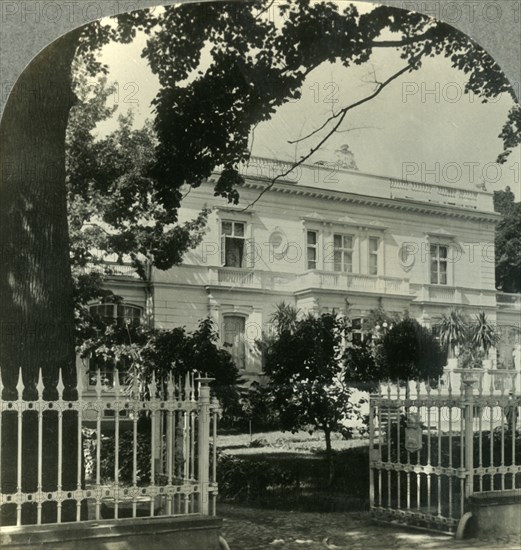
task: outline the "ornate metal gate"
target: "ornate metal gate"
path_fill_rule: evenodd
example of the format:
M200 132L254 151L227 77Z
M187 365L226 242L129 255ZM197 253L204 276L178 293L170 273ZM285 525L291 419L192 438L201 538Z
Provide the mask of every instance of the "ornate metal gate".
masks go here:
M521 488L521 432L517 429L521 399L514 382L515 371L499 383L492 381L484 393L483 380L464 380L460 387L461 391L453 393L449 376L447 387L439 384L434 389L429 386L410 385L408 390L390 385L370 398L370 507L375 518L382 521L392 521L427 529L454 533L460 520L467 510L467 498L475 492Z

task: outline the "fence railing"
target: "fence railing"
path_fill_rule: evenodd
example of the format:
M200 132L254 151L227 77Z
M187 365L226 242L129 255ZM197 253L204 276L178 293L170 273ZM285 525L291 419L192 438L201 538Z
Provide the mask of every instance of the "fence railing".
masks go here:
M396 520L408 524L450 532L455 531L468 506L468 497L479 492L521 489L521 433L520 418L521 396L515 389L514 381L517 373L511 371L510 384L502 384L499 388L484 385L479 374L469 371L461 380L462 388L445 387L415 384L404 388L388 385L370 398L370 504L373 515L384 520Z
M0 402L0 440L2 444L0 455L0 470L8 473L0 482L0 497L1 525L56 523L94 519L98 520L128 517L187 514L215 514L216 488L216 431L219 408L216 400L210 398L209 379L188 374L181 380L168 379L158 384L154 377L139 393L136 383L131 389L120 387L116 372L113 396L109 398L102 391L101 377L98 372L95 396L84 396L81 384L77 387L79 399L71 401L63 398L64 386L60 378L57 387L58 399L44 400L44 386L40 372L34 401L22 400L23 385L21 373L17 387L18 399Z

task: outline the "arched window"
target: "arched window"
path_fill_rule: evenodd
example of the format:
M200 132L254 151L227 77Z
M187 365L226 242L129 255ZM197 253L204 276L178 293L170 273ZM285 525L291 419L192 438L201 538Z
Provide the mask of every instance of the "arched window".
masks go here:
M103 320L106 324L111 324L115 323L119 326L136 327L141 323L142 311L140 307L128 304L114 303L93 304L89 309L92 315L96 316ZM112 388L114 384L114 371L117 365L120 384L124 384L130 364L125 358L121 358L116 365L113 359L107 359L93 355L89 359L88 379L90 387L96 384L98 371L100 372L102 385L106 388Z

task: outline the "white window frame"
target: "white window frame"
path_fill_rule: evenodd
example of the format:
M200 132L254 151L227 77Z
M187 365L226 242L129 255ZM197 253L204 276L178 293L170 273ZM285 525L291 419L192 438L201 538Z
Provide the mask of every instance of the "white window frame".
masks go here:
M449 263L450 244L439 242L429 242L429 283L432 285L445 287L446 286L451 286L449 270ZM445 282L440 282L441 271L440 266L443 262L445 265ZM433 279L433 264L434 260L436 264L436 283ZM445 248L446 254L444 258L441 258L440 253L440 248ZM436 253L433 257L433 247L436 247Z
M244 361L242 366L236 362L237 368L241 371L247 370L248 364L248 348L246 338L246 328L247 316L241 313L230 311L222 314L222 322L221 339L224 349L229 352L235 362L236 360L233 351L234 342L231 342L232 346L226 345L231 343L226 340L227 335L226 324L227 319L233 318L242 320L244 324L244 330L242 336L242 340L241 344L243 349L243 359Z
M354 271L355 254L356 244L356 236L354 233L340 232L333 232L333 271L340 273L347 273L352 274ZM341 257L341 270L336 269L335 253L340 251ZM345 266L345 254L349 254L351 258L351 269L346 271ZM340 237L342 242L342 247L336 247L335 242L335 237ZM345 238L351 238L351 248L345 246Z
M306 228L305 232L306 252L306 270L317 270L319 267L319 231L314 229L310 229ZM315 235L315 244L309 244L308 236L312 233ZM310 250L314 250L315 254L315 260L310 260ZM310 267L310 261L315 262L314 263L314 267Z
M381 237L374 235L369 235L367 239L367 271L368 275L373 276L380 276L380 252L382 240ZM376 273L371 273L371 259L376 257ZM376 241L376 250L374 251L371 250L371 241Z

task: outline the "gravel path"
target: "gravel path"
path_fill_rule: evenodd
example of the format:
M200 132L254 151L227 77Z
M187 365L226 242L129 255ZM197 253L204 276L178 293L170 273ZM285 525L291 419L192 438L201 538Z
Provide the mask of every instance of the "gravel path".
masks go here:
M224 518L223 535L232 550L267 550L272 549L329 550L414 549L437 550L469 550L475 548L502 550L521 550L521 532L518 536L495 539L473 539L460 542L449 536L430 533L398 526L391 526L373 523L367 512L345 513L310 513L256 509L224 504L220 504L218 508L219 515Z

